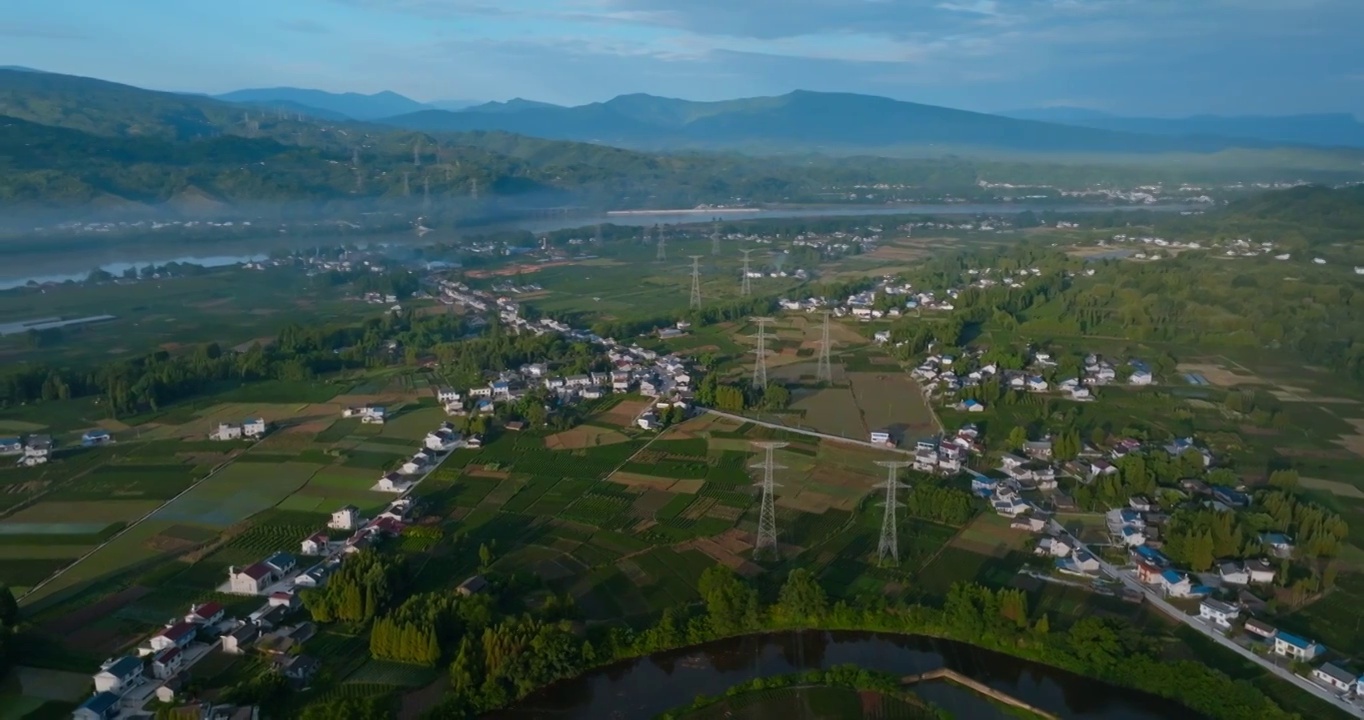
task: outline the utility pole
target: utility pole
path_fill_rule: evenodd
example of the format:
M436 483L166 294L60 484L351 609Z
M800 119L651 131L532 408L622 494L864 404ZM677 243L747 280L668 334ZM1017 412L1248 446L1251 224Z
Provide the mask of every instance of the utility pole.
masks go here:
M884 512L878 548L878 564L884 561L887 555L891 556L895 564L899 565L896 513L898 506L896 495L897 489L910 487L898 480L898 470L911 465L907 461L878 461L877 465L887 468L887 480L880 487L885 488Z
M832 378L830 358L831 351L830 328L830 313L826 310L823 314L822 336L816 374L817 381L824 382L832 382Z
M750 270L750 254L755 251L752 249L744 249L740 251L743 255L742 268L741 291L741 297L748 297L751 293Z
M775 321L769 317L756 317L749 320L758 324L757 344L755 352L756 356L752 381L754 387L761 389L767 386L767 370L765 357L766 353L766 324Z
M699 260L703 256L695 255L689 256L692 261L691 278L691 293L689 306L693 309L699 309L702 304L701 298Z
M776 536L774 491L777 484L774 480L774 471L783 468L774 462L774 453L776 449L787 446L785 442L753 442L754 446L763 449L765 453L764 461L751 467L763 468L763 478L760 484L761 492L760 514L753 554L755 558L766 550L775 558L778 552Z

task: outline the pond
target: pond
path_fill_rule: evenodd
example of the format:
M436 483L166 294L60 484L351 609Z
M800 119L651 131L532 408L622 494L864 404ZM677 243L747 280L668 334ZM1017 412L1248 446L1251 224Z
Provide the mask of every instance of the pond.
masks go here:
M757 677L770 677L846 664L904 676L946 667L1061 718L1104 718L1110 720L1184 719L1200 717L1179 704L1144 693L1107 684L1057 669L965 644L925 637L857 632L800 631L733 638L620 663L542 688L513 707L489 716L509 720L552 718L563 720L644 720L691 702L699 693L714 696ZM944 681L912 686L913 692L962 719L1013 718L973 691Z

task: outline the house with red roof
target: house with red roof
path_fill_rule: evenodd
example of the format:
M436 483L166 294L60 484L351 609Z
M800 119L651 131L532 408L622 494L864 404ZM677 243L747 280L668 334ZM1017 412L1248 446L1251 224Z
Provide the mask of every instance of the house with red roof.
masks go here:
M196 606L192 606L189 613L184 618L185 622L201 625L210 625L215 624L223 619L225 615L225 609L220 603L214 602L208 602Z
M154 654L151 663L151 667L153 674L156 678L164 680L172 677L182 668L184 661L184 655L179 647L170 647Z
M231 593L256 595L277 579L274 569L264 563L257 563L245 568L229 567L229 585Z

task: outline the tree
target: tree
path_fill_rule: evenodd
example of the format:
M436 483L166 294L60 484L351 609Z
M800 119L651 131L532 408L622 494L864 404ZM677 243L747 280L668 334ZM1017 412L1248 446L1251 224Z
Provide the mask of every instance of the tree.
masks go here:
M17 626L19 618L19 609L12 591L7 585L0 583L0 626L14 627Z
M1299 476L1296 470L1290 469L1272 471L1269 477L1269 485L1289 493L1295 492L1299 485Z
M790 572L780 591L777 609L782 616L795 622L818 622L827 610L827 597L823 589L811 573L803 568L797 568Z
M1025 428L1016 425L1011 431L1007 440L1007 445L1010 450L1021 450L1028 439L1028 434Z
M698 588L706 607L708 621L717 635L730 635L755 627L758 620L758 593L729 568L721 565L706 568L699 579Z
M480 563L480 571L486 573L492 565L493 555L491 548L485 543L480 545L478 552Z

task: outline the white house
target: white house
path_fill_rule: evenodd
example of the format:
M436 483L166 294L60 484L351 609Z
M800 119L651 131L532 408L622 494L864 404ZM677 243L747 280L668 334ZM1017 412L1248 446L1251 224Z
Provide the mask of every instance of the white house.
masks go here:
M163 680L171 678L183 667L184 657L179 647L171 647L153 654L151 662L151 667L154 677Z
M262 418L249 418L243 422L242 429L243 436L250 438L258 438L263 437L266 433L268 428L266 420Z
M399 473L391 472L384 475L373 488L377 492L405 492L410 484Z
M24 451L24 443L17 437L8 437L6 438L0 438L0 455L21 455Z
M1073 552L1074 548L1068 541L1058 537L1044 537L1039 542L1036 550L1036 554L1054 557L1067 557Z
M221 621L225 616L225 608L217 602L206 602L192 607L185 617L185 622L201 625L212 625Z
M427 434L424 439L423 444L424 448L437 452L446 452L456 447L460 438L459 434L450 429L442 428Z
M1327 662L1312 671L1312 679L1325 686L1343 692L1348 692L1355 686L1357 679L1355 675L1333 663Z
M307 538L302 541L300 550L301 554L308 556L313 556L324 555L328 552L329 546L329 541L328 536L324 533L319 532Z
M119 696L110 692L97 692L88 698L71 713L72 720L109 720L117 714L121 700Z
M1160 583L1167 595L1173 597L1189 597L1192 593L1192 582L1188 576L1174 570L1166 570L1161 573L1161 579Z
M149 644L153 651L159 652L169 649L183 649L194 639L197 633L197 626L192 623L182 621L165 628L149 640Z
M1325 651L1324 647L1318 643L1280 630L1273 639L1274 643L1274 652L1279 655L1306 662L1310 661Z
M277 579L272 568L262 563L257 563L245 568L229 567L229 591L235 594L245 594L254 595L259 593Z
M332 513L331 518L328 524L329 528L333 529L350 531L358 527L360 521L359 510L355 505L348 505Z
M211 439L223 441L237 440L243 438L243 429L240 425L229 423L220 423L217 428L210 436Z
M141 659L133 656L125 656L116 660L109 660L101 665L101 670L93 676L94 685L97 692L108 692L120 695L143 681L144 677L144 666Z
M33 465L45 463L50 457L53 446L52 438L47 435L30 435L23 449L23 463L27 465Z
M1230 628L1232 624L1240 615L1240 608L1230 604L1213 599L1203 599L1200 604L1200 618L1225 629Z
M447 387L437 389L436 394L437 400L440 404L444 405L461 399L461 394L455 389Z
M872 431L870 434L869 441L874 444L883 445L889 445L891 441L890 433L886 431Z
M1245 567L1248 573L1250 583L1255 584L1264 584L1274 582L1276 575L1276 571L1273 566L1265 560L1255 559L1247 562Z
M404 462L400 469L401 474L412 475L420 473L428 467L430 459L425 453L419 452Z
M1231 585L1247 585L1250 581L1250 576L1245 567L1235 562L1226 562L1219 565L1219 576L1224 584Z
M1139 369L1133 372L1129 378L1129 383L1133 385L1149 385L1153 383L1153 376L1151 372L1147 370Z

